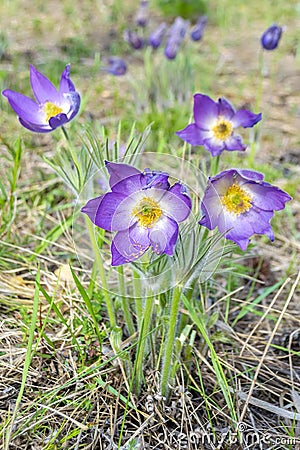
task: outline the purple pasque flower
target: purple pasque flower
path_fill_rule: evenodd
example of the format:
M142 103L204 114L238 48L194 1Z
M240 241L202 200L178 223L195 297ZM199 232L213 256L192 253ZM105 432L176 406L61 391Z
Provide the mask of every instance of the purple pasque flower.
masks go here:
M274 24L268 28L263 34L261 37L261 43L263 48L267 50L273 50L277 48L280 39L282 34L282 27L281 27L276 24Z
M103 68L103 70L115 76L120 76L124 75L127 71L127 65L124 60L119 57L115 56L110 56L112 57L107 58L106 63L107 61L107 66Z
M191 200L184 185L178 182L171 186L168 180L168 174L164 172L146 170L142 172L132 166L126 164L107 162L106 166L110 175L110 185L111 191L101 196L88 201L81 211L87 215L95 225L108 231L116 231L111 247L112 259L112 265L116 266L139 259L150 247L155 253L173 255L174 249L178 236L178 223L184 221L189 215L191 208Z
M131 29L126 29L123 36L125 41L130 45L133 49L138 50L144 47L144 43L143 39L139 36L139 34L134 31L130 30Z
M168 37L165 47L164 51L165 57L172 60L176 58L179 49L185 36L189 23L189 22L180 17L177 17L172 25L169 30Z
M220 98L218 102L214 102L209 96L202 94L194 94L194 118L195 122L189 125L182 130L176 133L180 138L194 146L202 145L211 152L212 156L217 156L221 154L223 150L233 151L235 150L244 151L247 146L243 144L240 136L234 134L234 129L238 127L248 128L253 126L262 119L262 113L256 114L250 111L242 109L236 112L228 101L224 98Z
M164 22L163 22L151 33L148 39L148 43L153 49L157 49L161 44L165 34L167 30L167 24Z
M62 73L60 83L59 90L57 90L50 80L41 73L32 65L30 67L30 79L31 85L36 101L20 93L7 89L1 92L8 100L11 107L19 117L20 123L26 128L34 132L44 133L50 132L72 120L78 112L80 107L80 95L75 89L74 85L70 79L70 66L68 63Z
M192 29L190 33L190 36L193 41L198 41L202 39L204 29L207 23L207 16L201 16L198 20L197 22Z
M139 8L136 15L136 24L141 27L145 27L147 25L149 18L149 1L147 0L141 0L140 3Z
M285 203L292 199L287 193L276 187L268 183L263 181L264 175L260 173L250 170L229 169L220 173L215 176L210 178L201 204L201 208L204 215L199 224L204 226L211 230L217 227L221 233L226 233L225 237L235 242L244 252L249 244L251 236L255 234L264 234L274 241L274 234L270 224L270 219L274 216L274 211L284 209Z

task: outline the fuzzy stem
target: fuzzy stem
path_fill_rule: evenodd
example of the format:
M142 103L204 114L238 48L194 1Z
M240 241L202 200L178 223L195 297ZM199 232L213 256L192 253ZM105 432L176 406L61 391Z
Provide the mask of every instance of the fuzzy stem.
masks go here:
M210 176L215 176L218 172L219 169L220 155L218 156L211 157L210 174Z
M94 252L95 260L100 277L102 285L102 290L106 304L108 314L110 323L110 327L113 328L116 326L116 322L113 304L111 298L109 294L107 282L104 268L102 259L98 249L97 242L95 237L93 225L89 218L85 216L87 226L91 244Z
M143 317L139 339L138 343L137 354L135 363L136 383L136 393L139 394L142 385L143 377L143 364L145 357L145 352L147 337L149 333L150 326L154 301L153 295L150 289L145 303L145 308L143 312Z
M126 290L125 286L124 277L123 266L119 266L118 269L119 289L121 297L124 316L126 324L127 327L130 335L133 335L135 332L134 324L133 321L129 306L129 300L126 296Z
M139 274L134 270L133 271L133 277L134 275L133 284L134 288L135 306L137 319L138 327L139 331L141 329L143 316L143 304L141 288L141 282Z
M81 167L78 160L74 147L67 131L65 127L63 125L61 128L64 136L68 144L71 156L74 163L76 167L79 176L79 180L81 183L82 177L82 172Z
M168 389L173 353L174 342L176 330L176 326L179 306L180 299L182 290L180 286L176 286L173 291L173 297L172 299L169 320L167 335L167 339L165 348L165 352L162 369L161 380L161 392L164 397L167 397L168 393Z

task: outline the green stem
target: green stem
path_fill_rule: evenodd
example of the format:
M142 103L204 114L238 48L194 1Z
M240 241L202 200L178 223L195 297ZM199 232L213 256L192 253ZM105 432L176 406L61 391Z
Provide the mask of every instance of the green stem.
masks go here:
M98 249L97 242L95 237L93 225L89 218L85 216L87 226L89 234L91 244L94 252L95 260L100 277L102 285L102 289L104 296L106 304L108 314L111 328L113 328L116 326L116 322L113 304L111 298L109 294L107 282L104 268L102 259Z
M64 136L68 144L71 156L74 163L76 167L78 174L80 183L81 185L82 176L82 172L81 167L78 160L75 149L70 138L68 133L65 127L63 125L61 128Z
M130 335L132 335L135 333L135 329L132 317L129 306L129 300L126 296L126 290L124 278L123 266L119 266L118 269L119 288L121 297L124 316L128 330Z
M135 305L137 320L138 325L138 329L141 330L143 315L143 303L141 287L141 282L139 274L134 270L133 271L133 283L134 289Z
M168 393L169 380L173 354L174 340L175 339L176 327L179 305L181 294L181 286L176 286L173 291L173 295L170 312L169 318L169 322L167 334L167 338L163 363L161 379L161 392L164 397L167 397Z
M264 51L261 49L259 53L259 62L258 60L259 72L258 76L259 82L256 91L256 98L255 113L259 112L261 108L261 102L263 90L263 85L264 73L263 75L264 67ZM254 166L255 155L257 146L257 143L255 137L255 133L253 129L251 129L252 132L254 136L251 143L250 148L248 159L248 163L250 167Z
M210 175L210 176L214 176L218 173L219 167L220 155L218 156L211 157Z
M143 313L143 317L139 339L135 364L136 382L136 393L139 394L142 385L143 377L143 364L145 356L145 352L147 337L149 333L150 326L154 301L154 299L151 291L149 289L148 295L146 299L145 306Z

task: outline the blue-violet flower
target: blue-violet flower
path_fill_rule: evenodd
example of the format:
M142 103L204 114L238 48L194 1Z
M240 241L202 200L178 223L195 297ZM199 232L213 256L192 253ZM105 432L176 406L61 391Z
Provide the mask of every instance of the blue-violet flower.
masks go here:
M190 36L193 41L198 41L202 39L204 29L207 23L207 16L201 16L198 20L197 22L192 29L190 33Z
M164 51L165 57L172 60L176 58L178 51L183 40L185 36L189 23L189 22L180 17L177 17L172 25L169 30L168 37L165 47Z
M139 34L134 31L130 30L131 29L126 29L124 32L124 39L133 49L138 50L144 47L144 43L143 39L139 36Z
M70 79L70 65L68 64L62 73L61 77L59 90L57 90L50 80L32 66L30 66L30 79L31 85L36 101L20 93L7 89L1 93L7 98L9 103L12 108L19 117L20 123L26 128L34 132L38 132L43 133L50 132L72 120L78 112L80 107L80 95L75 89L74 85Z
M112 265L117 266L138 259L151 247L155 253L173 255L174 249L178 236L178 223L184 221L189 215L191 208L191 200L184 185L178 182L171 186L168 180L168 173L146 170L142 172L132 166L126 164L107 162L106 166L110 175L110 185L111 191L101 196L88 201L81 211L87 215L95 225L108 231L116 231L111 247L112 259Z
M148 43L153 49L157 49L161 44L165 34L167 30L167 24L164 22L163 22L151 33L148 39Z
M282 27L281 27L276 24L274 24L268 28L263 34L261 38L261 43L263 48L267 50L273 50L277 48L280 39L282 34Z
M263 174L250 170L229 169L220 173L215 176L210 178L201 204L201 208L204 215L199 224L204 226L211 230L217 227L221 233L226 233L225 237L238 244L241 249L245 251L249 243L249 238L255 234L264 234L274 241L274 234L270 224L270 220L273 216L275 210L280 210L284 209L285 205L291 198L286 192L268 183L263 181Z
M125 74L127 70L127 65L124 60L119 57L115 56L112 56L107 59L107 66L103 68L103 70L115 76L120 76L125 75Z
M225 98L221 98L216 102L206 95L202 94L194 94L194 118L195 122L189 125L182 130L176 133L180 138L195 146L202 145L211 152L212 156L217 156L221 154L223 150L233 151L234 150L244 151L247 145L244 145L240 136L234 134L233 130L238 127L248 128L253 126L262 119L261 113L257 114L247 110L242 109L235 112L232 106Z

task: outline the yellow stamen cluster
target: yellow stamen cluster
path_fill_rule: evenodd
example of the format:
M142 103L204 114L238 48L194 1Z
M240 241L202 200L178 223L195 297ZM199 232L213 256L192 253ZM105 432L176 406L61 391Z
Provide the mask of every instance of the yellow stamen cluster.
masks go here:
M216 139L224 141L225 140L229 137L231 136L233 129L232 123L222 117L219 117L216 124L212 127L212 130Z
M46 102L43 106L44 111L46 118L45 116L46 121L49 121L50 118L55 116L63 112L63 109L51 102Z
M232 184L227 190L225 195L220 198L222 203L228 211L233 213L237 215L247 212L252 206L251 200L252 200L251 196L243 189L237 184Z
M149 197L144 197L132 211L132 215L137 216L139 226L146 228L151 228L157 221L162 215L162 211L159 205L156 201Z

